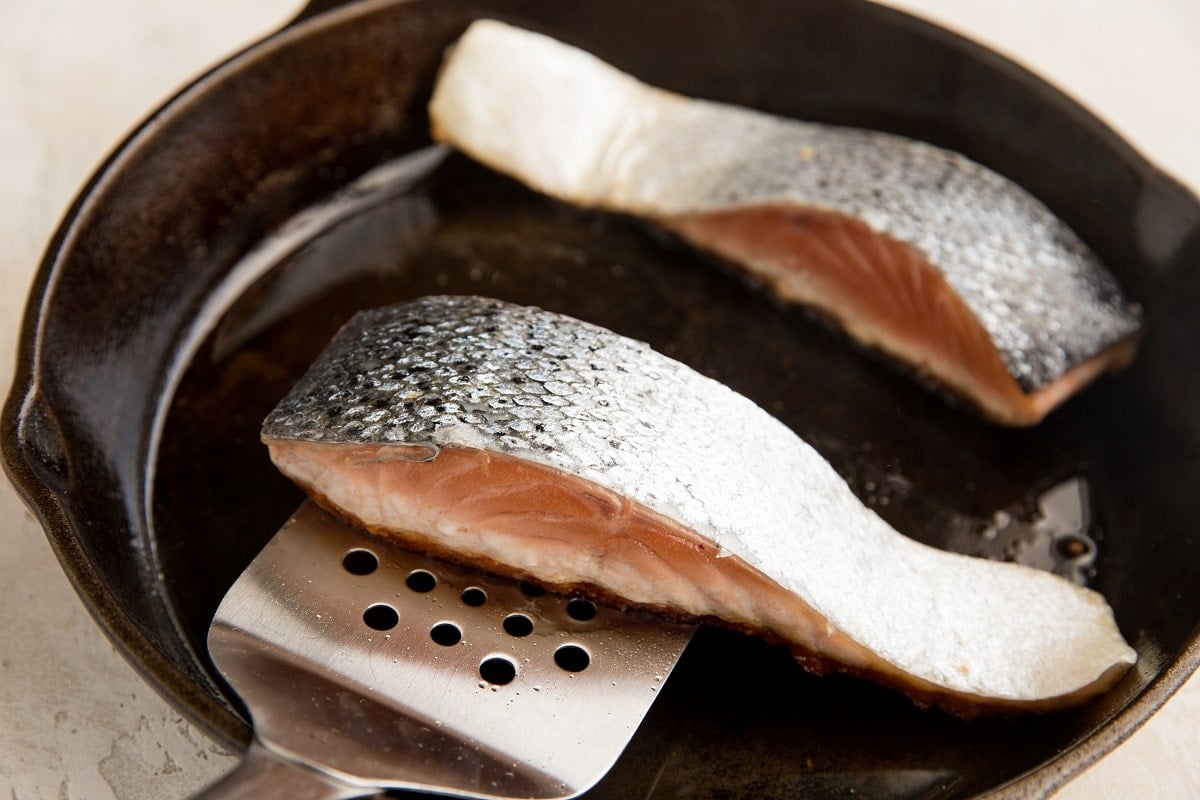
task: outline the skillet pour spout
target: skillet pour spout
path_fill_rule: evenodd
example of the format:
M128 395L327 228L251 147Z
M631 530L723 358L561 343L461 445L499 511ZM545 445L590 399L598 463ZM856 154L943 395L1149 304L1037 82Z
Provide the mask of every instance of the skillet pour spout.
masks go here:
M589 797L842 797L849 791L881 798L1042 797L1120 742L1163 703L1200 663L1200 503L1200 381L1200 201L1150 164L1095 117L1027 71L960 37L895 11L855 0L559 3L551 0L372 0L344 5L317 0L289 26L211 70L166 103L121 145L83 189L47 248L25 314L15 383L2 416L5 465L91 611L146 678L192 720L234 747L249 741L243 712L223 689L201 644L222 595L302 498L268 463L257 426L344 320L356 311L428 294L486 294L581 317L651 345L751 397L816 446L865 498L867 485L892 487L882 513L892 525L936 546L954 546L950 520L986 519L999 509L1020 516L1049 487L1080 477L1089 485L1096 554L1090 584L1107 597L1140 662L1110 693L1078 711L1040 717L963 722L849 678L800 675L786 652L727 633L702 628L624 757ZM801 312L784 308L680 246L625 218L568 209L449 153L385 185L368 179L428 148L426 103L446 47L480 16L497 17L575 43L654 85L778 115L890 131L959 151L1023 185L1070 225L1144 307L1150 326L1133 366L1086 391L1033 430L1002 430L927 393Z

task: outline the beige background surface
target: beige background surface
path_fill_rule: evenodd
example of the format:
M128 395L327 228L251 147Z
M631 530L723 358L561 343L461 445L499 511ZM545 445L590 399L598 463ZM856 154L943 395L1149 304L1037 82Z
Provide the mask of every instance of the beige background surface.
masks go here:
M52 228L92 168L134 123L191 76L289 18L296 0L211 0L201 3L167 0L53 0L37 3L0 0L0 375L6 386L12 369L15 334L30 277ZM0 481L0 563L5 564L0 596L0 797L21 800L44 798L182 798L231 767L235 760L189 725L135 675L99 631L63 576L42 534L6 482ZM1200 185L1200 4L1192 0L1156 0L1135 4L1117 0L892 0L895 5L926 15L994 46L1062 86L1116 127L1144 152L1195 189ZM1200 684L1195 680L1137 735L1059 794L1071 800L1151 797L1172 800L1200 797Z

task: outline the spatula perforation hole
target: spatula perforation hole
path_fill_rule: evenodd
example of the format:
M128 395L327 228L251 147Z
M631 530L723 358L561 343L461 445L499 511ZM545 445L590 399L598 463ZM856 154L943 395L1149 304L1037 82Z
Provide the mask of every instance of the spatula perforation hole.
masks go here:
M382 603L373 605L367 608L363 615L363 620L366 625L374 630L385 631L396 627L399 621L399 614L393 607Z
M566 607L567 612L570 617L578 621L588 621L594 618L597 613L597 607L593 602L584 598L574 598L569 601Z
M523 614L511 614L505 618L502 624L505 632L514 637L524 637L529 635L533 632L534 624L532 620L527 616Z
M449 622L443 622L434 625L430 632L431 639L436 643L442 646L449 647L458 644L462 639L462 630L456 625Z
M376 571L379 565L378 557L367 549L353 549L346 553L342 563L345 570L351 574L361 576L368 575Z
M554 653L554 662L565 671L575 673L581 672L590 666L590 655L582 646L571 644L560 646Z
M479 607L484 605L487 601L487 595L486 591L478 587L469 587L462 592L461 599L464 604L471 607Z
M411 572L406 579L406 584L410 590L419 593L427 593L433 590L437 585L437 579L435 575L427 570L418 569Z
M493 656L482 660L479 669L479 674L485 681L494 685L502 686L510 683L516 678L516 665L504 657Z

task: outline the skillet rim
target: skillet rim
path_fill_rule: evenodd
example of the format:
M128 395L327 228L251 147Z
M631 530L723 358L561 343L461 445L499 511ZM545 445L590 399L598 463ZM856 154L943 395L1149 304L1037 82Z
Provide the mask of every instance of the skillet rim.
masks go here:
M86 607L125 658L166 701L225 745L243 748L250 739L246 726L213 696L174 665L126 615L85 553L63 498L43 473L45 456L64 444L38 425L34 415L41 411L53 422L53 413L39 393L38 372L42 348L42 318L63 275L74 234L96 205L102 206L107 184L147 139L153 140L157 128L217 86L238 77L240 64L260 58L318 30L403 4L408 0L312 0L296 17L200 74L143 118L94 170L73 200L48 243L31 286L21 324L12 386L0 419L0 442L6 471L14 487L41 524L63 569ZM1128 738L1157 710L1200 665L1200 628L1197 624L1186 647L1122 709L1076 745L981 796L988 798L1044 797ZM963 35L900 10L862 0L852 0L861 12L885 15L893 25L944 44L968 60L988 66L1093 129L1145 182L1183 196L1200 210L1200 198L1150 160L1082 104L1015 61ZM158 407L152 425L160 428L169 402ZM152 476L157 453L150 451L147 462ZM164 597L164 607L177 627L171 603ZM156 524L150 517L147 531L152 532Z

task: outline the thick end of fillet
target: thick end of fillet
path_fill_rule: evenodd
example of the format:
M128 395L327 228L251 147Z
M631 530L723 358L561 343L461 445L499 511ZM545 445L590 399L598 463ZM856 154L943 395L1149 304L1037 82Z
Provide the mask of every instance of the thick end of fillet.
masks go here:
M1026 426L1040 422L1047 414L1102 373L1125 366L1135 353L1136 337L1125 338L1070 369L1056 380L1032 392L1023 391L980 321L940 272L911 245L875 231L862 220L825 210L772 206L759 206L661 219L661 223L695 246L741 266L783 298L819 310L860 343L888 353L977 406L988 418L1007 425Z

